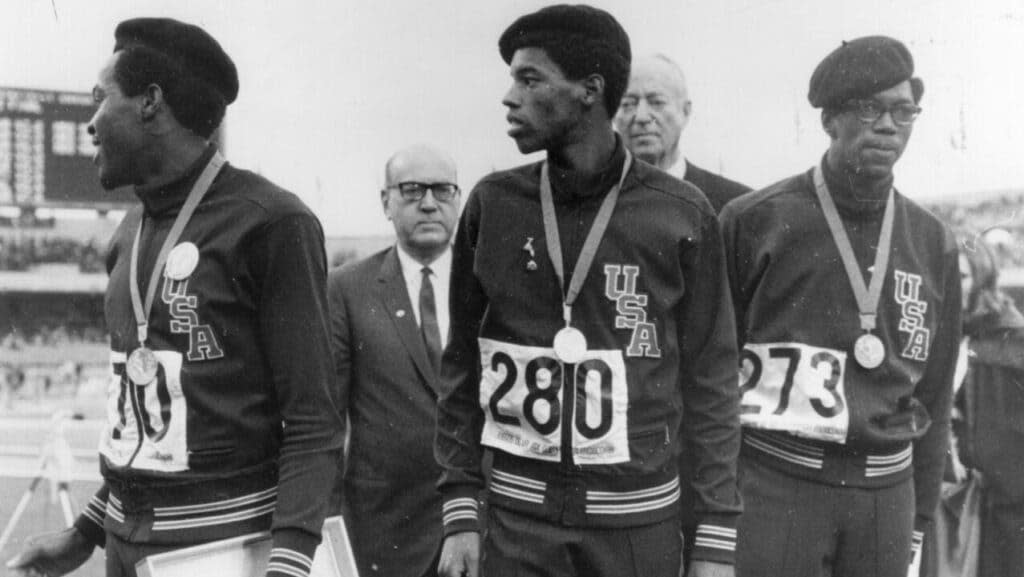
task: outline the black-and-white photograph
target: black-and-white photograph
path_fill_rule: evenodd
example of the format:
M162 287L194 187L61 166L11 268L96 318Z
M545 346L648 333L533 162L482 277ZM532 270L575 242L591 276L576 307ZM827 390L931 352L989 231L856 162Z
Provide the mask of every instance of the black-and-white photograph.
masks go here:
M549 0L272 2L268 0L18 0L3 3L8 29L0 56L0 562L6 575L108 577L621 577L1024 577L1024 114L1024 6L1015 0L822 0L598 0L566 5Z

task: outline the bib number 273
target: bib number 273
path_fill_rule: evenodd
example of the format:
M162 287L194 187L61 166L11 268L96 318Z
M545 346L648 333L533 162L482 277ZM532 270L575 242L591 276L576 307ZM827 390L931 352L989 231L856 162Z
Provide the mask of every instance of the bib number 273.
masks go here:
M845 352L815 347L799 343L763 343L746 345L742 351L739 384L742 397L741 418L744 425L756 428L787 431L805 437L843 443L848 435L849 420L844 385Z

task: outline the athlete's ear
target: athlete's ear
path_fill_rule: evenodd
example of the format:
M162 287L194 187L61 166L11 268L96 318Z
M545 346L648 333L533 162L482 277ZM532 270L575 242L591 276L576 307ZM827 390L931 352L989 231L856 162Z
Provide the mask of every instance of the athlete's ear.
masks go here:
M158 111L164 106L165 102L164 95L161 87L156 84L151 84L145 88L139 101L140 116L145 121L149 121L155 118Z
M824 108L821 113L821 122L824 130L834 141L837 137L837 131L836 122L837 116L835 112Z
M592 74L580 81L584 91L582 98L584 103L589 107L603 101L605 88L605 80L601 74Z

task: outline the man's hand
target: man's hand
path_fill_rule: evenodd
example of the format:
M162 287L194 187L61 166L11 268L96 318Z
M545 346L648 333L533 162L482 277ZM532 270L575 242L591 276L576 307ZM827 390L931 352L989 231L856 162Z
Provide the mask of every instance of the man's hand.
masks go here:
M444 541L437 573L442 577L478 577L479 573L480 547L480 533L472 531L451 534Z
M72 527L61 532L45 534L31 538L22 552L7 562L6 567L17 575L57 577L73 571L85 562L91 555L95 546L90 542L76 528Z
M735 571L733 565L708 561L693 561L690 566L688 573L688 577L735 577Z

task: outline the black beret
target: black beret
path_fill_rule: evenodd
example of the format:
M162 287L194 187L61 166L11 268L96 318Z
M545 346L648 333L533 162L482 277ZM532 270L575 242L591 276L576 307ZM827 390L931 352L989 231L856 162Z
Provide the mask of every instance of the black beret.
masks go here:
M923 93L923 82L918 78L913 77L914 69L913 59L908 49L898 40L884 36L868 36L844 42L820 62L814 71L810 80L808 99L814 108L826 108L838 106L851 99L865 98L897 85L906 80L910 80L915 102L920 100Z
M206 83L223 96L226 103L230 104L236 99L239 88L237 71L235 65L216 40L200 27L167 18L138 18L121 22L116 28L114 52L133 46L145 46L164 55L200 80Z
M540 44L548 40L569 37L580 37L605 45L610 56L620 60L619 64L625 64L627 71L631 58L630 41L625 31L612 15L602 10L586 5L573 5L561 4L545 7L536 12L520 17L504 31L499 40L499 49L504 62L510 63L516 50L523 47Z

